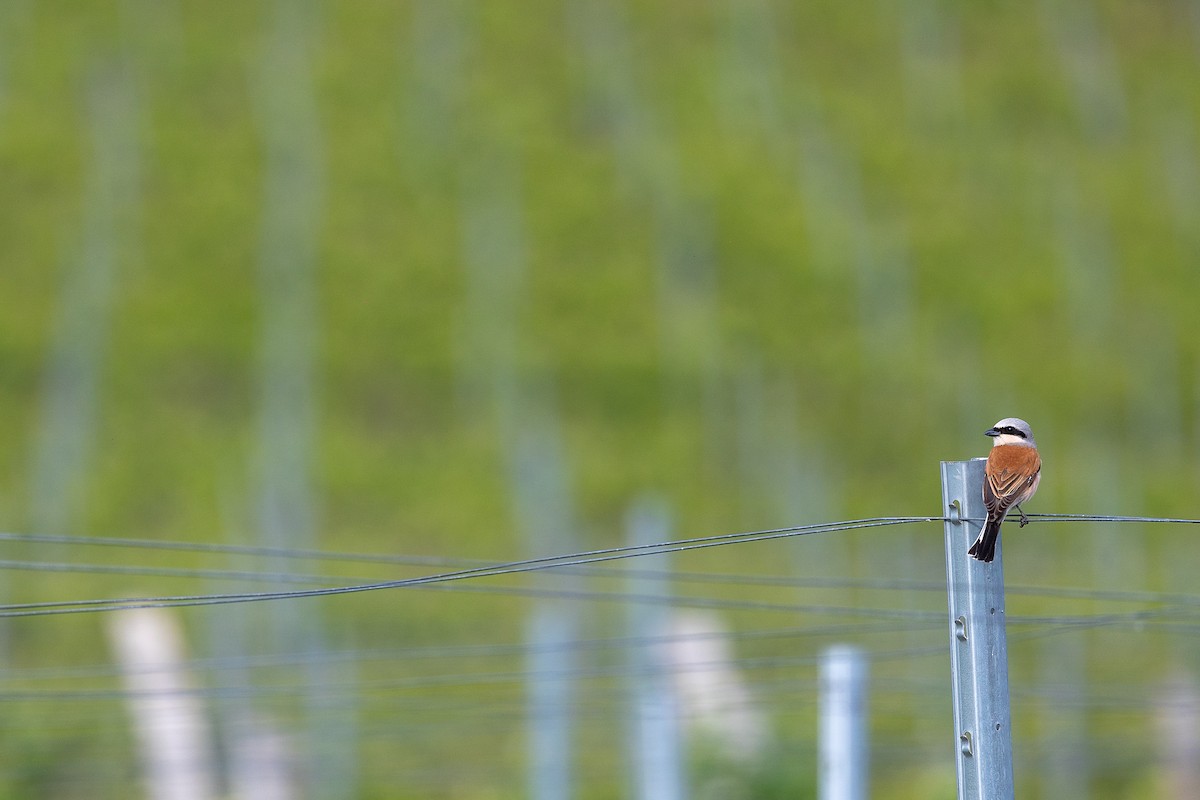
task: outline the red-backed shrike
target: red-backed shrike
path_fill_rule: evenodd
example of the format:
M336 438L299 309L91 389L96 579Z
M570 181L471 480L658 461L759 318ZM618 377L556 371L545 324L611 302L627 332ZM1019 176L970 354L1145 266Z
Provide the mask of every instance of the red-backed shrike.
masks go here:
M1029 520L1019 506L1034 495L1039 485L1041 462L1030 426L1023 420L1016 418L1004 418L984 433L993 438L993 446L987 459L983 489L983 498L987 513L986 523L967 553L980 561L989 562L993 560L1001 525L1010 508L1015 507L1020 514L1020 526L1024 527Z

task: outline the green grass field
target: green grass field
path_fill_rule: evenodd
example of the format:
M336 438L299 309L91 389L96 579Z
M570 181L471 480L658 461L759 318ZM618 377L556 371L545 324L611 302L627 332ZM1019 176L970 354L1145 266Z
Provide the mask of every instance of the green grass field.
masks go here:
M940 514L938 462L986 455L984 429L1004 415L1030 419L1042 449L1046 477L1027 511L1199 517L1200 445L1200 13L1191 4L1046 0L1037 4L692 2L346 2L12 2L0 15L0 531L502 561L623 545L628 508L648 492L670 505L676 538L875 516ZM499 590L625 592L619 572L546 581L519 576L429 588L177 611L219 747L236 749L237 713L250 708L289 735L304 798L523 798L527 792L521 642L536 599ZM692 797L816 797L816 658L827 643L852 640L872 655L872 796L887 800L954 796L953 746L944 624L921 616L946 610L941 525L928 523L681 553L672 568L744 580L675 581L671 590L719 616L769 744L736 764L699 730L689 740ZM1171 712L1197 726L1197 662L1195 574L1200 551L1190 526L1038 524L1005 532L1018 797L1170 798L1173 774L1156 737ZM135 750L106 631L114 613L18 617L3 624L0 798L124 798L141 791ZM0 603L260 591L422 575L453 566L365 564L34 542L1 541ZM622 649L579 647L574 781L579 799L630 797ZM563 598L587 641L625 636L621 602ZM275 572L275 580L165 573L171 569ZM525 455L549 452L528 483L517 482ZM912 612L911 625L872 617L871 608ZM761 577L796 578L797 586L754 585ZM1035 590L1085 589L1078 599ZM138 566L152 574L86 571Z

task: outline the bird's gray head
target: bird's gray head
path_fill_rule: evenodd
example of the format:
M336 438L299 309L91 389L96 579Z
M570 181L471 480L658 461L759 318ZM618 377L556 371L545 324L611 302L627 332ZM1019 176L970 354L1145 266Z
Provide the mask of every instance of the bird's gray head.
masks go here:
M1029 424L1020 418L1005 418L1000 420L989 430L985 431L985 435L994 437L993 446L1006 445L1019 445L1037 447Z

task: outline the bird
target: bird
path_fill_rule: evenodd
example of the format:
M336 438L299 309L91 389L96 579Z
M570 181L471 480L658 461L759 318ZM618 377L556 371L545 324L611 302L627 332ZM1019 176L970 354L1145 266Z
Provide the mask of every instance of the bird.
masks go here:
M993 444L986 462L982 494L987 513L986 521L977 538L968 551L969 555L982 562L990 562L994 559L996 543L1000 534L1000 527L1010 509L1015 507L1020 514L1020 528L1030 522L1020 505L1032 498L1040 483L1041 460L1030 425L1022 419L1010 417L1002 419L984 433L993 439Z

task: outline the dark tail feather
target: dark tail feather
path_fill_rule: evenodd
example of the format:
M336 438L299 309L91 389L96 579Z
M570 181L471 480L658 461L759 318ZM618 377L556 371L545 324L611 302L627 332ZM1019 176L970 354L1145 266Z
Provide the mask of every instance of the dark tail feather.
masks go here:
M996 545L1000 532L1000 522L989 519L976 540L968 550L968 554L983 562L991 562L994 558Z

